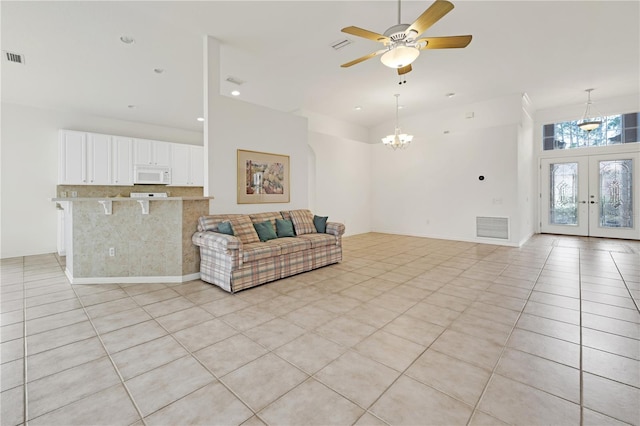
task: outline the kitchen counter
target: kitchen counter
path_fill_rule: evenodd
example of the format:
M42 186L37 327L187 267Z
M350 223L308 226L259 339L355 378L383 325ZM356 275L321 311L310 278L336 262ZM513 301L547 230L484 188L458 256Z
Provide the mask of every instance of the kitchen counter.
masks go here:
M62 246L66 259L66 274L72 284L171 282L183 282L199 279L200 259L198 249L190 240L196 230L198 218L209 213L210 202L214 197L198 196L177 197L57 197L51 199L61 211L63 234Z

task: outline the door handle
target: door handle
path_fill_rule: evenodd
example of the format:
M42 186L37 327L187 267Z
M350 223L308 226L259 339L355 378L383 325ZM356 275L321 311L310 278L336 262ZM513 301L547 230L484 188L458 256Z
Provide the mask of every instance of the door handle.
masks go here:
M594 201L590 201L590 204L598 204L598 202Z
M588 203L585 201L579 201L579 203L584 204Z

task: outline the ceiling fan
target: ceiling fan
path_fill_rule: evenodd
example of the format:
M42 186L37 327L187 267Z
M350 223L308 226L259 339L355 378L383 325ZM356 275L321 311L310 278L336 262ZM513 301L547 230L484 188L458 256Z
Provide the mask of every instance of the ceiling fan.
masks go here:
M398 24L387 29L384 34L380 34L354 26L345 27L341 31L345 33L369 39L384 44L384 48L377 51L341 65L345 68L359 63L376 56L382 55L381 62L388 67L397 69L399 76L412 71L411 63L419 56L420 50L431 49L464 48L470 43L472 35L440 37L429 37L418 39L418 37L453 9L454 5L446 0L437 0L427 9L410 25L401 23L401 7L400 0L398 0Z

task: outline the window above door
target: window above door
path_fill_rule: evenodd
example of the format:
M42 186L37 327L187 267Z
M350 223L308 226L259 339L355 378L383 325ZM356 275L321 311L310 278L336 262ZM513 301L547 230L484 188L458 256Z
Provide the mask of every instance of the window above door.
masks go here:
M578 120L547 124L543 126L543 150L560 150L589 147L615 145L639 142L638 136L640 125L640 113L636 113L613 115L602 117L602 125L596 129L590 132L586 132L578 127Z

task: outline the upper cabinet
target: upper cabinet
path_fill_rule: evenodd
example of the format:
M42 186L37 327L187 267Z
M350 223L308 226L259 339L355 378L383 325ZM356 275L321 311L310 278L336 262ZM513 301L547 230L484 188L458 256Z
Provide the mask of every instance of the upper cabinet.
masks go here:
M134 139L124 137L114 136L112 144L112 156L113 160L112 165L112 173L113 184L118 185L133 185L133 153Z
M204 186L204 150L202 146L198 146L179 144L171 144L172 172L172 186Z
M87 136L87 183L91 185L108 185L112 184L112 137L107 135L89 133Z
M58 152L59 156L58 167L58 184L88 184L86 167L87 165L86 156L87 142L87 133L81 132L62 130L59 134L59 147Z
M172 186L204 186L204 150L202 146L196 146L141 139L68 130L59 130L59 159L58 184L67 185L134 185L134 165L148 165L168 167L172 169Z
M134 165L150 165L171 167L171 143L149 140L139 139L135 139L134 146Z

